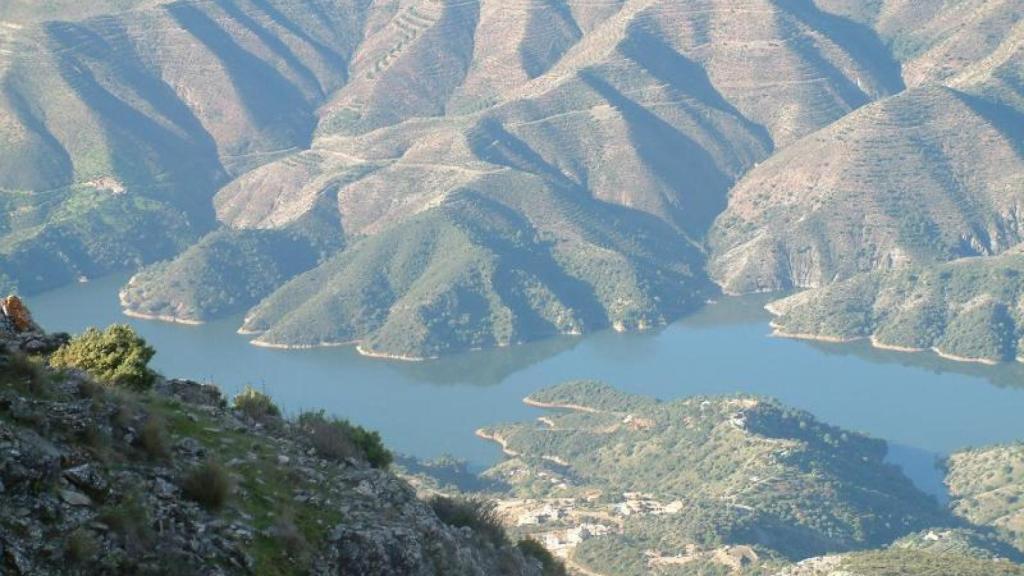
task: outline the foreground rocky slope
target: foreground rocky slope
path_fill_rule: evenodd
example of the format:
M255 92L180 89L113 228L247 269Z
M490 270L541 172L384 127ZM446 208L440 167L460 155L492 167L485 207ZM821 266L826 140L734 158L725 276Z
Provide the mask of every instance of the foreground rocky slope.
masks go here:
M274 411L231 410L217 389L192 382L158 379L153 391L138 393L111 387L80 372L55 372L22 352L36 342L57 346L65 339L20 330L3 337L0 348L0 572L6 574L393 574L541 575L541 563L505 541L444 523L403 480L379 468L379 455L362 455L344 438L335 437L332 448L310 434L310 421L295 423L281 419Z

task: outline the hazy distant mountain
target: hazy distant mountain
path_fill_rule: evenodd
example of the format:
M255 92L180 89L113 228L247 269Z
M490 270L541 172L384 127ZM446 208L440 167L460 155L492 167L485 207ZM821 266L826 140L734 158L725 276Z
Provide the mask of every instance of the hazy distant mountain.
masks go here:
M605 327L642 328L670 321L707 298L715 281L736 292L826 284L865 271L1002 251L1020 240L1016 205L1022 186L1021 1L955 3L731 0L522 1L185 0L99 3L88 8L17 2L0 10L0 196L6 208L0 224L0 281L33 291L184 252L178 260L145 270L123 293L126 307L137 313L196 321L249 311L244 328L269 346L361 342L365 351L414 358Z

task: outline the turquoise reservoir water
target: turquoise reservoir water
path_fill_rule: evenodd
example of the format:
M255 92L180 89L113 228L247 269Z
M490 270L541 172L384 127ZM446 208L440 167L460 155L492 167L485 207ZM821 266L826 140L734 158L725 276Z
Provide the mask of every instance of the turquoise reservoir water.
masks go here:
M165 375L214 382L230 395L248 383L266 390L289 413L317 407L381 431L388 444L403 453L427 458L449 453L483 467L501 457L495 447L472 435L480 426L538 416L539 412L523 405L521 399L536 389L571 379L601 379L625 390L666 399L699 394L751 393L775 397L790 405L808 410L827 422L883 438L892 443L892 456L923 486L934 490L933 459L959 448L1024 439L1024 364L989 367L956 363L927 355L877 351L866 345L829 345L769 337L768 319L757 299L726 300L661 330L642 334L601 333L579 338L565 338L508 349L473 353L428 363L404 363L367 359L345 348L287 351L256 348L236 332L240 318L191 327L124 318L120 312L116 292L126 279L123 275L69 287L29 299L36 317L47 329L74 332L115 322L131 322L159 351L154 364Z

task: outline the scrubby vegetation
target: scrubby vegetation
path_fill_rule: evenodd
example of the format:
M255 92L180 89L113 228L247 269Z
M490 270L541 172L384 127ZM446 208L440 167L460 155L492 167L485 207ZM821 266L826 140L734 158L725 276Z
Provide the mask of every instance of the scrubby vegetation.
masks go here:
M35 396L45 395L46 391L46 382L48 378L43 366L43 362L39 360L21 352L8 353L0 353L0 382L14 388L24 394Z
M145 420L139 434L139 443L144 452L153 459L160 460L168 458L170 454L170 449L166 427L164 420L160 415L154 414L150 414Z
M430 504L433 510L442 521L451 526L469 528L498 547L508 539L501 519L496 512L494 501L476 497L458 497L454 498L440 495L430 499Z
M961 451L949 457L946 464L948 470L947 481L952 499L952 508L960 515L977 524L995 526L1024 552L1024 444L1013 444Z
M174 260L153 265L136 275L121 295L122 304L133 312L153 316L172 317L180 320L199 321L219 318L246 311L288 280L316 265L324 253L341 247L341 230L324 231L302 220L308 227L294 232L290 230L236 230L224 228L211 233Z
M146 390L152 386L156 376L148 366L149 362L156 353L129 325L113 325L103 331L93 328L76 337L68 344L60 348L50 359L50 366L60 369L76 369L84 371L101 382L138 391Z
M245 390L232 410L215 387L155 376L151 387L100 384L97 376L49 367L46 358L32 358L13 352L0 339L0 439L8 459L0 469L0 538L5 554L0 557L0 573L16 567L23 573L59 573L192 574L209 571L287 576L312 573L374 573L383 566L400 574L410 566L379 551L383 548L419 548L409 555L437 573L498 573L529 576L540 574L540 567L499 533L488 529L480 536L447 527L395 474L382 470L392 459L376 433L320 412L304 414L297 422L283 419L268 396ZM92 358L81 353L103 348L79 344L74 354L62 353L64 358ZM274 413L274 427L255 421ZM123 347L114 347L113 357L122 358ZM90 340L106 333L91 330ZM95 363L108 368L118 362Z
M248 384L233 399L232 405L234 409L244 414L255 421L265 421L272 419L279 418L281 415L280 409L276 406L270 396L263 392L257 390Z
M558 334L573 334L600 328L638 329L661 325L698 306L707 285L696 267L698 256L676 234L648 219L613 208L570 205L555 193L528 188L530 182L510 181L504 198L469 192L450 196L442 205L351 244L347 250L288 282L247 314L244 329L257 334L257 344L309 346L355 342L364 353L410 358L430 358L460 351L509 345ZM555 242L564 229L540 229L537 222L565 221L572 217L573 241ZM506 202L530 212L530 218L515 212Z
M222 509L230 496L232 488L232 481L226 469L220 463L210 460L193 469L185 478L182 485L185 496L206 508L214 511Z
M1006 562L978 559L967 556L896 549L867 552L849 555L842 563L842 568L851 574L877 576L1020 576L1024 575L1024 567Z
M950 263L886 273L878 272L866 274L821 289L809 291L772 304L770 308L779 315L775 321L780 333L814 337L849 339L872 337L878 345L919 350L935 349L943 354L961 359L992 362L1009 361L1024 353L1019 348L1024 332L1024 313L1018 304L1024 294L1024 255L1015 252L996 257L965 259Z
M543 568L543 576L567 576L568 574L563 563L554 557L551 552L533 538L525 538L518 542L517 547L527 556L535 559L539 561Z
M705 561L709 570L723 563L715 551L729 547L746 549L762 563L797 559L832 552L882 546L909 532L956 522L932 500L918 490L897 468L885 463L886 443L820 423L807 413L783 407L772 400L751 397L693 398L666 403L634 396L594 382L573 382L533 394L529 399L570 409L549 414L541 424L519 424L489 428L482 432L501 441L507 450L518 454L487 472L489 477L509 483L513 496L559 505L560 499L575 499L575 513L596 518L585 521L612 527L609 533L585 540L574 557L593 571L614 565L613 573L644 574L648 568L648 553L672 555L692 548L695 565ZM623 515L621 522L602 519L608 508L630 507L638 512ZM589 504L598 493L602 504Z
M312 412L303 412L298 419L298 425L317 452L323 457L338 460L349 458L364 459L373 466L379 468L387 468L393 460L393 456L389 450L385 448L378 432L365 429L346 420L326 416L323 410Z

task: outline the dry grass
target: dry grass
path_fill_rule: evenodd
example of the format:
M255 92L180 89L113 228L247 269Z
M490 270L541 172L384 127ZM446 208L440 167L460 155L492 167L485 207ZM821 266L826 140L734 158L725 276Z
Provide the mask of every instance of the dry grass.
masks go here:
M227 470L220 464L214 461L207 461L191 471L183 481L182 488L186 497L196 502L206 509L212 511L217 511L223 508L229 499L233 488L233 483Z

